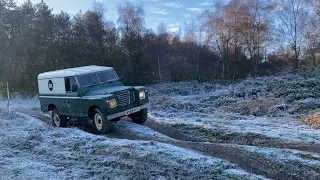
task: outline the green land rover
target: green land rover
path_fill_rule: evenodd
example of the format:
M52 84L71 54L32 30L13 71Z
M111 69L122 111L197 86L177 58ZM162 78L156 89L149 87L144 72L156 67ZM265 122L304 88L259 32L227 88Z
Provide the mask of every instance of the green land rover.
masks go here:
M119 121L121 117L128 116L137 124L143 124L147 119L147 109L149 105L148 94L145 87L137 86L124 86L118 75L112 67L94 66L85 66L87 67L82 67L66 69L43 73L38 75L39 98L41 106L41 110L45 112L52 111L52 121L54 126L61 127L65 127L69 119L74 118L81 118L79 119L89 118L93 120L94 128L95 133L99 134L110 133L113 121Z

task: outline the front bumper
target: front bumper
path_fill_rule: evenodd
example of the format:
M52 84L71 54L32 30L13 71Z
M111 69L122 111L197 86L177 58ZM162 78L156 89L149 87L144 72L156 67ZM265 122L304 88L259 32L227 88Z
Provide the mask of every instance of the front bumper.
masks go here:
M143 109L145 109L149 107L149 103L145 103L147 104L144 104L140 106L129 109L121 112L117 113L107 116L107 119L110 120L125 116L135 113L134 111L137 110L138 107L139 111ZM128 112L132 112L134 113L129 113L128 115Z

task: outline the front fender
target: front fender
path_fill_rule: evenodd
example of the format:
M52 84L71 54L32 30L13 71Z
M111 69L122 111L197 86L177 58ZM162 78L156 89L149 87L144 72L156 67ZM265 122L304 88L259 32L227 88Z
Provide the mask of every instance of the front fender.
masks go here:
M147 87L142 86L137 86L133 88L137 91L136 96L136 97L138 100L139 105L145 104L149 102L149 98L148 100L149 94L146 88ZM145 99L141 100L140 100L139 96L139 92L142 92L140 91L145 91L146 97Z
M112 97L112 95L99 95L95 96L87 96L82 98L82 113L83 117L85 117L89 116L89 112L91 107L99 107L102 113L107 113L107 109L108 103L107 105L106 100Z

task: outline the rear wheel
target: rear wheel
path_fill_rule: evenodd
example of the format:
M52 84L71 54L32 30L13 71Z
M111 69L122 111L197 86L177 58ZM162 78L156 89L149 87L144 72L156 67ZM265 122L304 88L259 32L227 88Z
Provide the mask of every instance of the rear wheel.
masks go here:
M103 134L110 133L112 129L112 125L111 121L107 120L98 108L97 108L95 109L94 109L91 115L91 119L93 120L94 126L94 132L97 134Z
M134 123L141 124L143 124L147 119L147 109L142 109L142 110L138 112L131 115L130 116Z
M57 109L53 109L55 110L52 110L52 122L53 126L58 127L66 127L68 120L66 116L60 115Z

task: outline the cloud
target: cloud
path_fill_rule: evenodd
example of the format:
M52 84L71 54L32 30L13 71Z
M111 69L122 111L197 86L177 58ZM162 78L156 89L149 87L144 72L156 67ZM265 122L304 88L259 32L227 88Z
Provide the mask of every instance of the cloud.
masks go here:
M175 27L173 28L169 28L169 31L172 32L176 32L180 30L180 28Z
M165 9L153 8L151 8L151 13L154 14L167 15L167 13Z
M195 12L199 12L205 10L201 8L188 8L188 10Z
M101 3L105 0L96 0L96 2Z
M178 4L173 2L168 2L170 3L166 3L163 5L170 7L176 8L180 8L184 6L182 4Z
M181 23L177 23L173 24L168 24L169 27L175 27L180 26Z
M190 16L190 14L182 14L185 18L189 18Z
M180 27L181 23L174 23L172 24L168 24L169 30L168 28L169 32L176 32L180 30Z
M169 27L173 27L180 26L180 23L177 23L173 24L168 24Z
M213 4L211 3L207 1L208 2L200 3L199 6L209 6Z

